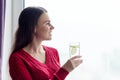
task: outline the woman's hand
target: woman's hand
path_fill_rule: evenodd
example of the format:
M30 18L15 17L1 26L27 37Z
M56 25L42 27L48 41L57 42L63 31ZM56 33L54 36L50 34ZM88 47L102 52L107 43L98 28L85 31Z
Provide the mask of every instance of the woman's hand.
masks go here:
M83 59L82 61L81 56L75 56L71 58L61 67L67 70L69 72L71 72L73 70L83 62Z

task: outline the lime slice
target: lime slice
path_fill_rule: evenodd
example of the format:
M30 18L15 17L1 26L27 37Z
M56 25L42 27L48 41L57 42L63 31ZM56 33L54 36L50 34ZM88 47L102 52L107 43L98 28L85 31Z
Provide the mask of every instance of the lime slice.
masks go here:
M77 52L77 50L78 46L70 46L70 54L73 55Z

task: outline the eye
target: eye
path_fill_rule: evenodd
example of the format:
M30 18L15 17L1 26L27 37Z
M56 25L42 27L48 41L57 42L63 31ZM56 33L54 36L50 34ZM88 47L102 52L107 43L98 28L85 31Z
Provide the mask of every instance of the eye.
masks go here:
M49 22L47 22L46 25L51 26L51 23Z

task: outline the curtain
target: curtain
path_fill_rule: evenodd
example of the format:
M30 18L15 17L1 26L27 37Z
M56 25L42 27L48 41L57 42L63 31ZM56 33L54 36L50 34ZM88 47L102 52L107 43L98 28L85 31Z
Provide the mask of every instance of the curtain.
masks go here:
M1 70L2 56L2 52L3 38L4 33L5 21L5 4L6 0L0 0L0 80L1 80Z

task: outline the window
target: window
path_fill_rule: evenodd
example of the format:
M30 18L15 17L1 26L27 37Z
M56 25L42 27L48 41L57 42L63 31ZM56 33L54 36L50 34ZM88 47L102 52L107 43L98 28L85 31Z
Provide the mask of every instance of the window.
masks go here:
M120 2L119 0L25 0L25 7L30 6L41 6L46 8L47 9L50 16L52 22L55 27L55 28L53 32L53 39L49 42L47 42L44 44L52 46L57 48L60 54L61 62L63 65L69 57L69 50L68 48L69 42L78 41L80 42L80 53L83 57L84 62L75 70L67 77L67 80L120 80L119 73L120 75L120 61L119 63L120 57L120 36L119 38L120 30L120 4L119 6Z

